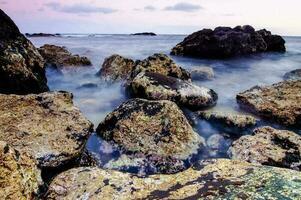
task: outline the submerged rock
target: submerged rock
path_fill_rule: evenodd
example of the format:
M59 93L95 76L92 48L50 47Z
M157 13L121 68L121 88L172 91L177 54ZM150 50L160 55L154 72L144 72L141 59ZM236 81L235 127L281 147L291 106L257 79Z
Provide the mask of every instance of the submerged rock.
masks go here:
M257 86L250 89L237 95L237 101L240 107L263 117L267 119L272 120L277 122L288 126L292 126L301 127L301 80L297 81L290 81L282 82L272 85L273 86L261 87Z
M102 78L115 81L118 80L126 80L130 75L133 70L135 63L133 60L126 58L123 57L119 55L115 54L105 59L104 63L103 63L102 67L98 73Z
M40 172L36 166L36 162L29 154L17 151L7 144L6 142L0 141L0 184L1 188L0 193L0 199L8 199L12 200L19 199L33 199L37 198L39 191L39 187L42 183L40 175Z
M294 70L285 74L284 77L285 80L301 80L301 69L297 69L295 70Z
M198 80L202 81L209 80L213 80L215 75L214 74L213 68L209 67L197 67L193 68L190 72L193 80Z
M179 173L170 175L152 175L144 178L140 178L131 174L97 168L78 168L67 171L57 176L50 185L47 195L47 199L115 199L117 200L130 199L221 199L298 199L301 195L301 173L290 170L256 165L243 162L223 159L217 160L210 160L197 163L194 167Z
M20 94L39 93L44 92L49 90L47 84L47 80L45 74L44 63L43 59L37 50L30 41L26 39L24 35L21 34L18 28L12 20L0 9L0 19L1 23L0 32L0 93L9 94Z
M62 36L60 34L56 34L44 33L33 33L31 34L29 33L24 34L28 37L57 37Z
M40 53L43 57L45 60L47 65L58 68L72 66L91 66L92 64L90 60L86 57L82 57L78 55L73 55L64 47L46 44L38 49Z
M273 51L278 51L282 52L285 51L285 41L281 36L273 35L265 30L263 30L256 32L254 28L247 25L242 27L238 26L234 28L226 27L218 27L213 30L209 29L204 29L200 31L194 33L185 38L182 42L177 45L172 49L171 54L174 55L190 56L204 58L226 58L234 56L256 53L260 52Z
M140 61L136 61L136 64L132 74L132 78L133 78L141 72L150 72L162 74L162 75L169 76L177 78L184 80L190 80L191 77L189 72L184 69L180 67L170 58L167 55L163 54L153 54L155 55L151 56L144 60Z
M120 106L106 117L104 121L100 123L96 131L103 139L119 146L126 154L142 154L145 158L151 162L157 162L156 168L165 167L171 160L171 164L177 160L188 160L193 154L197 154L204 146L204 139L194 132L181 110L173 102L167 101L150 101L142 99L131 99Z
M131 81L128 88L131 95L135 97L144 98L151 100L169 100L173 101L182 106L188 107L192 109L198 109L213 106L216 104L218 97L216 93L212 90L204 87L200 87L195 85L190 82L175 78L162 75L157 73L147 72L141 72Z
M28 95L24 96L10 95L0 95L0 140L5 141L14 148L32 155L39 163L39 167L57 167L68 163L79 157L83 150L86 143L86 141L92 130L92 125L81 113L78 109L73 106L72 98L72 94L64 92L54 92L52 93L45 93L38 95Z
M230 156L234 159L242 160L254 163L258 163L266 165L295 169L296 170L301 170L301 137L293 132L284 130L277 130L273 128L269 127L263 127L255 130L253 136L244 136L237 140L233 144L229 151Z
M228 149L231 144L231 140L226 138L221 134L212 134L206 141L206 143L208 148L208 152L210 156L217 156L226 154L225 151L226 150Z
M136 33L130 35L139 36L157 36L155 33L151 32L144 32L140 33Z

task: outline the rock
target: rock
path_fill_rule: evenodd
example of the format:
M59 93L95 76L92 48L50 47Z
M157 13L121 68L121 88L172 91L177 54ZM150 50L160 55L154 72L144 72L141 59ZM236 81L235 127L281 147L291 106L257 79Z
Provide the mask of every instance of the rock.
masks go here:
M98 87L98 85L94 83L85 83L76 88L79 89L94 89Z
M142 99L131 99L120 106L106 117L104 121L100 123L96 131L103 139L119 146L126 154L141 154L149 160L154 159L157 164L158 170L162 166L168 165L168 161L181 160L188 160L193 155L198 153L204 146L204 139L194 132L181 110L173 102L167 101L150 101Z
M201 119L208 121L215 125L220 126L218 127L228 131L231 130L240 133L238 134L243 134L244 131L255 126L257 122L256 118L250 115L240 113L233 110L223 109L219 109L215 110L211 110L201 111L196 112L197 116Z
M14 200L17 199L35 199L38 195L39 191L39 187L42 183L40 175L40 171L38 169L36 165L36 161L32 157L26 153L20 152L16 150L9 146L6 142L0 141L0 184L1 188L0 193L0 199Z
M43 59L37 50L30 41L25 38L20 32L18 28L12 20L0 9L0 19L1 23L0 32L0 93L9 94L20 94L39 93L44 92L49 90L47 84L47 80L45 74L44 63Z
M278 130L271 127L262 127L255 130L253 136L248 135L242 137L233 143L233 144L229 151L230 156L234 159L242 160L254 163L259 163L264 165L268 165L280 167L289 168L297 170L301 170L301 137L293 132L284 130Z
M135 63L133 60L125 58L119 55L117 55L115 54L105 59L104 63L103 63L102 67L98 73L101 77L107 80L111 80L115 81L122 80L126 80L130 75L133 70Z
M189 72L175 64L173 60L166 55L164 54L153 54L155 55L149 57L146 59L142 61L136 61L136 65L132 73L132 78L133 78L141 72L152 72L161 74L167 76L169 76L177 78L184 80L190 80L191 77Z
M28 37L57 37L62 36L60 34L56 34L42 33L35 33L31 34L27 33L25 35Z
M278 51L282 52L285 51L285 43L284 39L280 36L273 35L262 30L257 32L255 30L253 27L247 25L242 27L240 26L234 28L226 27L218 27L214 30L208 29L204 29L200 31L194 33L185 38L182 42L177 45L172 49L171 54L173 55L190 56L204 58L227 58L235 56L243 55L261 52L272 51Z
M86 57L81 57L78 55L73 55L65 48L67 47L63 47L52 45L46 44L38 49L40 53L43 57L45 60L47 65L54 66L58 68L72 66L91 66L92 64L90 60Z
M282 82L272 85L273 86L261 87L257 86L250 89L237 95L237 101L241 108L254 113L265 118L287 126L292 126L301 127L301 80L297 81L290 81Z
M301 80L301 69L297 69L295 70L294 70L285 74L284 77L285 80Z
M72 94L64 92L54 92L52 93L44 93L37 95L28 95L24 96L10 95L0 95L0 139L6 142L17 150L28 153L34 157L39 163L39 167L58 167L72 161L80 156L84 148L86 141L92 130L92 124L82 115L78 109L73 106L72 98Z
M194 167L179 173L170 175L153 175L143 178L131 174L97 168L75 168L58 175L51 184L47 193L47 199L114 199L118 200L129 199L161 199L165 200L170 199L298 199L301 195L301 173L292 170L256 165L243 162L224 159L210 160L197 163Z
M194 80L213 80L215 75L214 74L213 68L209 67L196 67L194 68L190 71L193 81Z
M137 36L157 36L155 33L151 32L144 32L140 33L136 33L130 35Z
M213 134L208 138L206 142L208 149L209 155L212 156L217 156L221 154L225 154L225 149L226 151L229 147L231 143L232 142L228 139L227 139L220 134Z
M176 102L178 105L185 106L191 109L198 109L213 106L216 104L218 97L216 93L212 90L208 89L204 87L200 87L195 85L190 82L175 78L162 75L157 73L147 72L141 72L129 83L128 89L131 95L135 97L144 98L151 100L170 100Z

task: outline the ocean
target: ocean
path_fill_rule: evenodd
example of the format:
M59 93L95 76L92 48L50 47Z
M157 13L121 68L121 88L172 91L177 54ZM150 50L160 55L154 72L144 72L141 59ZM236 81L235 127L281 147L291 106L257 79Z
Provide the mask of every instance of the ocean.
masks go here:
M94 125L95 129L105 116L110 112L127 99L122 82L116 83L105 82L95 75L99 70L105 58L113 54L119 54L125 57L136 59L144 59L155 53L162 53L169 54L171 48L184 39L185 35L159 35L155 37L143 36L117 35L81 35L71 34L60 37L34 37L30 39L37 48L45 44L52 44L62 46L66 46L70 52L88 57L93 63L93 67L82 67L63 70L63 75L49 69L47 69L47 74L48 84L51 90L62 90L74 93L74 103ZM171 56L174 61L180 66L188 70L197 66L209 66L213 68L215 72L215 79L211 81L194 82L195 84L213 89L218 93L219 98L217 106L212 109L220 109L239 110L236 100L236 94L257 85L263 86L268 85L282 81L285 73L301 67L301 37L283 37L286 41L287 53L264 53L224 60L217 60L199 59ZM118 158L122 153L118 151L108 143L101 140L97 135L93 134L90 138L87 144L87 149L91 152L98 158L100 166L104 166L109 160ZM214 134L224 134L206 122L200 121L194 128L198 133L207 138ZM198 159L221 157L227 157L226 151L231 143L231 139L225 139L224 144L224 151L216 153L206 152L198 156ZM84 84L94 84L94 87L83 87ZM262 123L281 128L285 128L266 122ZM301 130L293 130L300 134Z

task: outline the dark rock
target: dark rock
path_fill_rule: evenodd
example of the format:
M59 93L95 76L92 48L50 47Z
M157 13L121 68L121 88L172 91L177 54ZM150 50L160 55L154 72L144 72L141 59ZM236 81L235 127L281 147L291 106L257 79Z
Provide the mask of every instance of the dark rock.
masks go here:
M96 88L99 86L97 84L93 83L86 83L84 84L83 84L79 87L76 89L91 89Z
M194 33L185 38L183 42L180 43L173 48L171 52L172 55L190 56L194 57L207 58L227 58L235 56L270 51L278 51L282 52L285 51L285 42L281 36L273 35L265 30L261 30L256 32L254 28L248 25L242 27L238 26L234 28L226 27L218 27L213 30L209 29L204 29L200 31Z
M215 75L214 74L213 68L209 67L205 67L199 66L201 67L195 67L190 71L192 79L195 80L204 81L209 80L213 80Z
M285 74L284 77L285 80L301 80L301 69L297 69L295 70L294 70Z
M284 130L277 130L273 128L269 127L263 127L255 130L253 136L244 136L239 139L233 143L232 147L229 149L229 153L232 158L238 160L242 160L254 163L257 163L279 167L289 168L297 170L301 170L301 137L293 132L288 131Z
M130 35L137 36L157 36L155 33L151 32L144 32L140 33L136 33Z
M25 35L28 37L57 37L62 36L60 34L56 34L42 33L35 33L31 34L27 33Z
M38 49L41 55L42 55L46 62L46 64L55 66L58 68L72 66L91 66L92 64L90 60L86 57L81 57L78 55L72 55L65 47L61 47L53 45L46 44Z
M0 19L1 23L0 32L0 93L9 94L20 94L39 93L44 92L49 90L47 84L47 80L45 74L44 63L43 59L37 50L30 41L25 38L19 31L19 30L12 20L0 9Z
M171 77L162 75L157 73L147 72L142 72L135 77L129 84L128 89L130 94L135 97L144 98L151 100L170 100L176 102L178 105L185 106L191 109L197 109L209 107L213 106L216 104L218 97L216 93L212 90L194 85L190 82L181 80L181 79Z
M287 81L278 83L271 86L263 87L256 86L248 90L237 95L237 101L241 108L272 121L274 121L287 126L292 126L301 127L301 79L296 81Z

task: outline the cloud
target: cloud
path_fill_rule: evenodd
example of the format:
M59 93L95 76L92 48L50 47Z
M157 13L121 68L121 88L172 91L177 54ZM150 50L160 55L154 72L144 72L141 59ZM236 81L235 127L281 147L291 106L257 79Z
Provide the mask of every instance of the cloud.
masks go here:
M92 6L88 4L80 4L66 5L62 5L58 3L52 2L54 3L48 3L44 5L56 11L60 12L76 14L85 14L96 13L109 14L117 11L117 10L110 8L106 7L102 7Z
M171 11L175 11L190 12L194 12L202 9L204 8L198 5L194 4L193 4L182 2L176 4L175 5L166 7L164 10Z
M155 11L156 9L156 7L149 5L147 6L146 7L145 5L144 10L149 11Z

